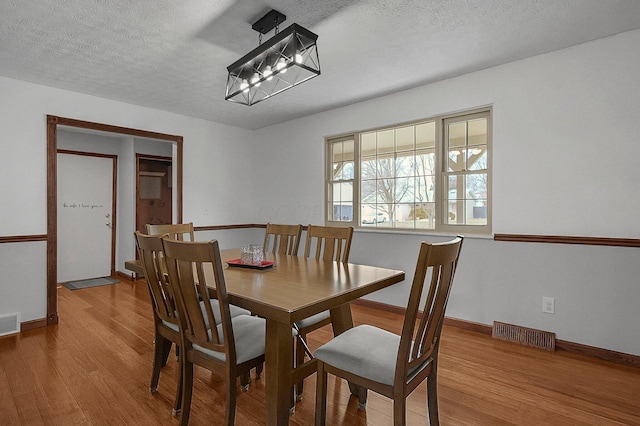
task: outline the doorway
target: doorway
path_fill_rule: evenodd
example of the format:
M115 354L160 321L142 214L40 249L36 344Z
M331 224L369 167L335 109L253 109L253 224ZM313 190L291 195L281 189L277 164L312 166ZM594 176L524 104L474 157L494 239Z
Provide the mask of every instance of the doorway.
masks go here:
M113 155L97 154L63 150L58 150L57 158L58 174L57 196L58 200L58 265L57 282L65 282L110 276L115 273L116 195L117 157Z
M59 126L82 129L92 132L122 135L126 135L162 143L170 142L172 146L172 166L175 220L182 223L182 201L183 137L179 136L111 125L48 115L47 120L47 316L46 321L47 325L58 324L57 302L58 248L58 203L57 182L58 178L57 159L57 135Z
M172 159L166 157L152 156L141 154L136 154L137 185L136 188L136 230L145 233L145 224L168 224L172 223Z

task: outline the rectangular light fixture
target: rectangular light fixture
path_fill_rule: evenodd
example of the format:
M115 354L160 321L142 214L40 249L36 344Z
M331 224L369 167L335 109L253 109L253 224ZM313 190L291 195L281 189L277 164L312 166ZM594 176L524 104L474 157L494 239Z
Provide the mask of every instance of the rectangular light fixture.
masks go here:
M234 63L227 67L228 73L225 99L230 101L248 105L252 105L308 80L320 74L320 67L316 41L319 36L295 23L277 33L271 38ZM263 33L262 29L256 29L254 23L254 29Z

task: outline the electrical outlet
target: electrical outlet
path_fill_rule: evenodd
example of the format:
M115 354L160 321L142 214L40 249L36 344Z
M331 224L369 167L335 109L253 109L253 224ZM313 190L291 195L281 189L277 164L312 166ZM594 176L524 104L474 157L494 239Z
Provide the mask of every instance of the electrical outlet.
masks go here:
M543 297L542 300L542 312L547 313L554 314L555 312L554 302L554 298L550 297Z

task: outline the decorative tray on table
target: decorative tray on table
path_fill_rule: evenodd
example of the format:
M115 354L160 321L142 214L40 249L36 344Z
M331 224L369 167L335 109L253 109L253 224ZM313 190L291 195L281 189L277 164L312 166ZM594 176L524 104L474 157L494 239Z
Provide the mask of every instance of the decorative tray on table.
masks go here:
M237 267L242 268L257 269L261 270L268 269L274 267L275 263L274 261L264 261L259 265L250 264L244 263L239 259L232 259L225 262L231 267Z

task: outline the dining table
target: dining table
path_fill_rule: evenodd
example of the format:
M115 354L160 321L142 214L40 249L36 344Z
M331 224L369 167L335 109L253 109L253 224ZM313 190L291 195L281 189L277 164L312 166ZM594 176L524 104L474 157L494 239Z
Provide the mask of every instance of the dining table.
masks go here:
M272 265L264 268L249 268L237 261L240 257L240 249L228 249L220 251L224 269L224 276L230 303L244 308L266 319L265 364L266 425L288 425L292 399L292 385L315 371L316 363L313 359L296 368L293 364L294 341L292 335L292 327L295 322L327 310L331 313L334 336L354 326L349 302L381 289L403 281L405 277L404 271L372 266L269 253L265 253L265 264Z

